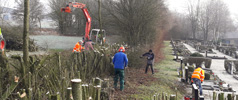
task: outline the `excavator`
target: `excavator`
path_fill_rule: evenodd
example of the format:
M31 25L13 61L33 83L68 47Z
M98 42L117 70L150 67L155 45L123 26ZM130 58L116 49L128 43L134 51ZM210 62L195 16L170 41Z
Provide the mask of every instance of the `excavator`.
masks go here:
M91 27L91 20L92 20L87 9L85 4L77 2L70 2L65 6L67 7L61 8L61 12L71 13L72 12L71 8L73 7L74 8L80 8L83 12L86 19L86 23L85 32L84 40L83 41L84 43L90 40L92 40L92 42L96 43L100 43L104 42L105 44L106 39L106 35L105 30L102 30L101 35L100 33L100 29L92 29L91 32L90 31ZM88 33L90 32L90 34Z

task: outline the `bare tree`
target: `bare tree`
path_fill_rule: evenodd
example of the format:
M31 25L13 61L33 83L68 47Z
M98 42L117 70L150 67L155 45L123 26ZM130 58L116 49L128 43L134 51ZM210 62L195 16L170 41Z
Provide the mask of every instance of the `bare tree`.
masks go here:
M190 22L189 18L185 15L177 13L178 12L173 12L173 27L169 30L169 34L171 38L176 39L188 39L191 34L190 35L191 31Z
M196 39L196 33L198 29L198 20L199 12L200 6L199 8L200 2L200 0L197 0L195 3L194 0L188 0L188 8L187 6L188 12L188 17L190 21L191 25L192 33L192 38L195 39Z
M113 29L125 38L127 42L131 45L135 45L147 43L151 43L153 40L155 36L156 32L156 28L158 28L160 20L162 20L164 16L163 16L166 11L166 9L162 0L120 0L116 1L110 0L107 1L105 0L104 4L103 2L105 8L111 17L111 18L107 20L111 20L111 24L109 25L113 26Z
M200 22L200 26L204 34L204 40L212 39L212 40L216 41L229 31L233 31L235 26L234 25L230 16L230 13L228 7L223 1L219 0L211 0L213 1L208 1L203 3L205 4L203 8L200 9L202 9L200 17L199 16ZM210 37L212 38L209 38Z
M8 6L9 4L7 0L0 0L0 24L1 26L4 25L4 21L3 16L4 18L4 13L8 12L7 11L7 8L3 6Z
M29 13L31 14L29 15L30 21L30 25L31 27L35 27L36 26L38 22L42 22L40 20L42 19L43 15L44 5L38 0L30 0L29 2L30 6L29 10L30 9ZM15 19L19 21L20 22L22 22L24 18L24 0L16 0L17 5L16 5L15 9L16 8L13 13Z
M65 34L72 34L77 33L77 35L83 35L84 33L85 23L86 21L83 12L78 8L72 8L72 13L65 13L60 11L61 8L66 6L69 2L69 0L50 0L49 2L49 6L51 9L51 11L49 15L55 22L56 20L56 27L57 25L60 32L60 33ZM85 0L76 0L76 2L78 2L86 4L87 9L88 8L90 15L92 15L90 8L90 5L89 7L88 3L92 3L94 4L98 2L94 0L93 1L91 0L83 1ZM98 9L94 6L93 8L94 8ZM97 9L96 11L98 11ZM93 23L92 25L94 25Z
M201 13L199 17L199 24L201 29L203 33L203 40L206 41L208 40L208 34L211 30L213 24L212 23L212 17L213 19L212 14L213 12L212 11L213 9L211 8L215 6L212 6L213 2L212 4L213 1L209 1L209 2L203 4L206 4L202 6L201 9Z

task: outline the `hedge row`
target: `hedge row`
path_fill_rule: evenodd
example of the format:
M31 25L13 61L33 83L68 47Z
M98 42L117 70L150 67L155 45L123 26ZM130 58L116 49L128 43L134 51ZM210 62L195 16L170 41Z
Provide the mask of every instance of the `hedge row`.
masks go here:
M205 66L206 68L210 68L211 66L211 61L212 59L211 58L199 57L188 57L184 59L184 63L189 63L187 64L191 65L195 64L197 66L201 66L203 62L205 62Z

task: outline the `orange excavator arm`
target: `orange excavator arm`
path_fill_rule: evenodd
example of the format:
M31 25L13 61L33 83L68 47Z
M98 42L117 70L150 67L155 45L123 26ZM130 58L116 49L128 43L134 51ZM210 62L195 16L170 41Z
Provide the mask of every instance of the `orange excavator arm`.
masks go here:
M71 13L72 12L70 7L79 8L81 8L83 12L86 19L85 35L85 39L88 40L90 40L89 34L91 27L91 18L89 14L85 4L76 2L69 2L69 3L65 8L61 8L61 12Z

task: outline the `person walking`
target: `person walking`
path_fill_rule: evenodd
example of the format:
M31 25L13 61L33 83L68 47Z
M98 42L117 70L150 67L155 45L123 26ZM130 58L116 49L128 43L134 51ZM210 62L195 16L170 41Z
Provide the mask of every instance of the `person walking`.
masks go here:
M114 82L114 88L117 89L118 78L120 77L120 90L123 91L124 87L124 69L127 68L128 60L127 55L123 52L125 52L125 48L124 47L120 47L119 50L119 52L114 55L113 62L115 71Z
M141 56L141 58L144 56L148 57L147 58L147 63L145 71L145 74L147 74L147 71L150 65L152 73L153 75L154 73L154 68L153 70L154 60L154 55L151 49L150 48L149 52L146 53Z
M194 71L191 77L192 81L190 81L194 84L198 85L200 90L200 95L204 94L202 92L202 88L201 83L203 83L205 76L205 74L203 73L205 73L201 66L202 65L198 66L197 67Z

